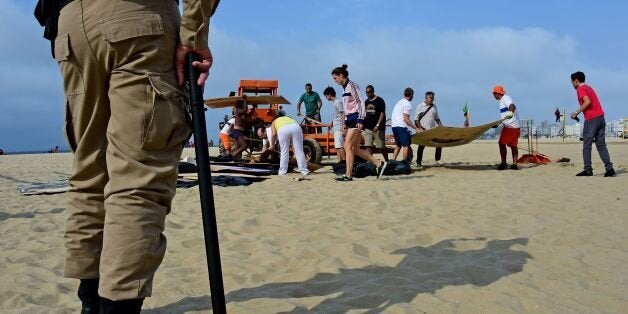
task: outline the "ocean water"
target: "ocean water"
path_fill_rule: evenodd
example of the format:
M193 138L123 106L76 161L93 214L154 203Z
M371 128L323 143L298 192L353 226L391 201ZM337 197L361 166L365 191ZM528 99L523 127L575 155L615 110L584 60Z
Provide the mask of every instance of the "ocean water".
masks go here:
M32 154L48 154L51 152L47 151L43 151L43 150L41 151L20 151L10 152L4 151L4 155L13 155ZM72 151L68 150L59 150L58 154L59 153L68 153Z

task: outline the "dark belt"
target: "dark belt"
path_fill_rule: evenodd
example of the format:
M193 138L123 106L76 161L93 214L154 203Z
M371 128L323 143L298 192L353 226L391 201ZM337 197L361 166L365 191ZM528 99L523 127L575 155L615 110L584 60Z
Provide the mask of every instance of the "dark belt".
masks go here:
M74 0L38 0L34 13L34 14L40 25L44 27L44 32L43 37L47 39L51 42L51 53L54 58L54 41L57 35L58 31L58 20L61 9Z

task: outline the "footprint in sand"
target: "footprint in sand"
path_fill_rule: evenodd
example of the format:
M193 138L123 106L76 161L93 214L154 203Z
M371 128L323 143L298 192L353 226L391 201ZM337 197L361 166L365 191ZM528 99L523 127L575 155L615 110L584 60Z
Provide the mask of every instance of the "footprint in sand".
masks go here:
M166 223L166 228L169 229L169 228L176 229L184 229L185 227L184 225L176 223L170 220L169 219Z

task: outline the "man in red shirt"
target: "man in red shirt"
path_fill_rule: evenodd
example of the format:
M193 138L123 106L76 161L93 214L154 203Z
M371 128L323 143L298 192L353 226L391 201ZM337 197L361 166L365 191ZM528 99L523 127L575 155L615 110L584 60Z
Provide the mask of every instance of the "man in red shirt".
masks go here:
M579 176L593 176L591 162L591 157L592 143L595 142L599 155L605 166L605 177L612 177L616 176L605 142L605 129L606 125L604 117L604 112L600 102L594 90L585 83L585 74L579 71L571 74L572 85L576 89L578 99L580 106L575 112L571 113L571 118L576 119L579 113L583 112L585 118L583 133L583 148L584 170L576 175Z

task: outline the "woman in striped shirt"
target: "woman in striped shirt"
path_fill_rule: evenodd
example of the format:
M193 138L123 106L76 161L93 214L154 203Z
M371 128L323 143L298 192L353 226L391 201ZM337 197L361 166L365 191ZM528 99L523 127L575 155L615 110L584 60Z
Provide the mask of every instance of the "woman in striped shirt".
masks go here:
M353 166L356 155L374 164L377 168L377 177L380 178L386 167L386 162L376 159L367 151L360 148L360 142L362 138L361 133L363 129L363 125L366 112L364 102L360 92L359 86L348 78L347 64L345 64L340 67L336 67L331 73L334 81L343 87L343 92L342 96L344 108L345 124L346 133L344 145L346 156L346 172L344 176L336 178L337 181L352 181Z

